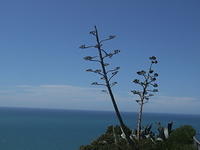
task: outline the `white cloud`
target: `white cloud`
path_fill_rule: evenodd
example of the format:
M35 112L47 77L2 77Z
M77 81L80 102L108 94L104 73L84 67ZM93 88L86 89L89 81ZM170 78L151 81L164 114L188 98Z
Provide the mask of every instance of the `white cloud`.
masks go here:
M36 86L26 85L16 85L18 86L7 87L5 90L2 86L0 89L0 106L19 107L30 107L53 108L76 109L80 109L101 110L113 110L112 104L110 99L108 95L100 91L103 89L99 88L83 87L67 85L40 85ZM144 105L144 111L149 112L157 112L178 113L200 113L200 102L197 98L189 97L160 96L155 96L150 99L149 103ZM135 101L135 97L128 94L123 96L116 93L115 95L117 103L118 103L120 110L125 111L138 111L138 105Z
M27 85L18 85L15 87L19 88L17 87L22 88L28 88L33 86Z
M107 96L101 92L101 89L97 88L82 87L67 85L41 85L37 86L21 85L16 85L18 86L7 88L5 92L5 90L0 90L0 93L5 93L6 91L6 94L1 94L0 97L0 106L4 106L15 107L15 106L22 107L39 107L52 108L83 109L93 109L100 108L98 102L102 103L103 102L108 103L107 98ZM104 108L107 109L109 108Z
M197 98L191 97L184 97L166 96L160 96L156 97L151 99L153 100L150 100L149 104L146 105L146 109L151 112L159 112L176 113L191 113L193 114L200 113L199 106L200 108L200 102Z
M155 96L151 98L148 103L144 105L144 112L149 112L168 113L175 113L196 114L200 114L200 108L199 110L200 104L200 99L192 97L188 97L166 96ZM125 97L117 96L118 103L120 107L123 111L135 111L137 112L139 108L138 104L134 101L138 98L133 95L131 95L127 94L127 97Z

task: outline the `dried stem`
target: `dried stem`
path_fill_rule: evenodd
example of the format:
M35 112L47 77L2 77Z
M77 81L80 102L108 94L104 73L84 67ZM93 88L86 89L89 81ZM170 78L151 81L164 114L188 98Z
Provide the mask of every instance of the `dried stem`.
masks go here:
M118 73L119 67L114 68L116 69L108 70L107 72L106 67L108 64L104 62L104 59L108 57L109 58L110 58L121 51L117 50L112 51L114 52L108 53L102 48L102 43L105 41L110 40L116 37L114 36L109 36L109 38L102 40L99 39L98 31L96 26L95 25L95 30L91 32L90 33L95 36L96 40L96 44L95 48L97 48L98 52L98 62L100 63L101 69L102 71L97 73L104 77L100 79L103 79L105 82L105 84L100 84L96 82L95 81L95 85L105 85L107 88L108 93L110 96L115 112L121 127L121 128L125 135L127 142L134 147L134 143L133 142L130 138L128 134L127 132L126 134L126 127L124 123L120 113L111 87L117 84L117 82L110 83L111 79ZM84 44L81 48L87 48ZM92 59L93 57L88 58L93 61ZM90 72L93 72L91 69Z
M157 76L159 75L157 73L154 73L153 77L152 74L154 71L152 69L152 65L157 63L156 57L155 56L151 56L153 57L150 57L151 63L149 68L147 72L146 74L146 72L142 70L143 71L138 71L137 74L142 76L144 79L144 81L142 82L139 81L141 80L135 79L133 82L143 87L141 91L132 91L132 93L138 95L140 99L135 101L140 105L139 113L138 111L137 129L137 137L140 142L141 136L141 130L142 122L143 112L143 108L144 104L148 103L149 98L152 96L153 96L153 94L149 94L149 92L158 92L157 88L152 90L148 88L150 88L150 86L156 87L159 85L155 84L157 83L151 84L156 81L155 75Z

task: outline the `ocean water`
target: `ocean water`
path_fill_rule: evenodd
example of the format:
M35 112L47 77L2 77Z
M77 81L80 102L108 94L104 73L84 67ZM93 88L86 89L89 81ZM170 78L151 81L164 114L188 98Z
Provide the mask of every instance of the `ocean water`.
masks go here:
M99 136L99 135L105 131L108 125L117 124L116 118L113 112L90 111L68 110L59 110L37 109L13 108L0 108L0 150L78 150L80 145L88 144L92 140ZM160 122L165 125L170 121L174 121L174 127L178 127L185 124L192 125L199 133L200 129L200 115L188 115L166 114L162 114L144 113L144 124ZM122 113L126 123L129 127L134 128L136 124L136 113Z

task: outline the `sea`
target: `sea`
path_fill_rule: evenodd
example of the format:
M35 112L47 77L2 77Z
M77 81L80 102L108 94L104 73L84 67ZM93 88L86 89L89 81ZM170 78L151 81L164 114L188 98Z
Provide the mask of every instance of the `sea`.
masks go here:
M79 146L88 144L103 133L109 125L118 125L114 112L108 111L94 111L72 110L39 109L25 108L0 108L0 150L79 150ZM143 124L145 125L153 123L153 125L156 129L156 123L161 122L162 126L166 126L168 122L173 121L174 123L174 128L184 125L190 125L194 127L199 134L200 130L200 115L193 115L171 114L144 113ZM136 113L130 112L122 112L122 114L124 121L130 128L134 129L136 125Z

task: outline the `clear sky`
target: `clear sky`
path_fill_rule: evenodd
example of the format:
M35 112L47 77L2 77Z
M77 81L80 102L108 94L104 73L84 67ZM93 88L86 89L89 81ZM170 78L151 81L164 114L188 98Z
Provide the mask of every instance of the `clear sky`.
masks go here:
M83 71L94 66L92 62L86 62L81 58L91 54L91 50L85 51L78 48L81 44L87 44L95 42L89 33L96 24L102 38L112 34L117 35L117 38L106 43L105 47L109 49L120 49L121 53L112 59L112 66L121 66L120 73L114 78L119 84L114 89L115 95L121 111L137 111L138 107L134 99L136 98L129 92L137 87L130 82L137 77L136 72L138 70L147 68L149 62L148 57L153 55L157 56L159 62L155 68L160 75L158 80L160 92L146 104L144 110L148 112L189 113L200 114L200 78L200 5L200 0L194 0L119 0L18 0L1 0L0 5L0 106L17 107L29 107L52 108L99 110L113 110L109 97L99 91L103 88L91 86L90 83L96 81L97 77L93 74Z

